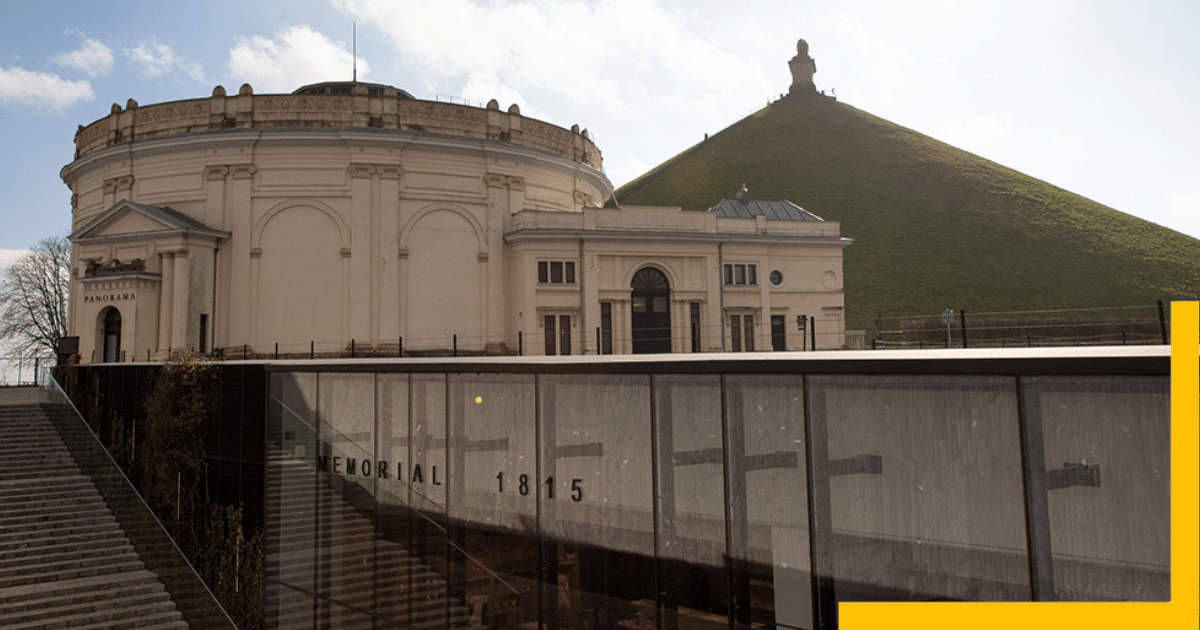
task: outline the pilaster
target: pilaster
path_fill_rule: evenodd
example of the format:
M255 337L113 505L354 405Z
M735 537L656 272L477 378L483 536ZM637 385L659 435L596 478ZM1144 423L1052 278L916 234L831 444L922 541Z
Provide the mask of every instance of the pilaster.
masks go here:
M233 263L226 268L239 269L250 256L250 251L254 217L252 200L253 178L257 170L255 165L247 164L228 165L230 181L225 184L229 192L226 213L229 223L221 228L231 231L232 235L227 245L229 252L227 259ZM250 315L252 306L257 306L258 294L251 288L249 275L245 274L230 273L229 280L228 316L223 319L228 324L223 328L229 333L223 345L239 345L252 342L251 327L257 325L257 320Z
M172 341L172 312L174 308L175 253L170 251L165 251L161 254L161 272L160 297L158 325L158 351L163 354L169 351Z
M189 278L190 267L187 248L175 251L174 264L174 279L172 308L171 337L171 347L184 349L188 348L187 339Z

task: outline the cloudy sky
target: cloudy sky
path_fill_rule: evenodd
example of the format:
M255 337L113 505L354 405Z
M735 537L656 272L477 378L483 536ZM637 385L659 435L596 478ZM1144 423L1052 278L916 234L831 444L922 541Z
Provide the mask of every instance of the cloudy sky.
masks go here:
M131 98L143 104L208 96L218 83L231 92L249 82L257 93L289 92L306 83L350 79L354 64L352 29L357 22L357 67L359 80L395 85L421 98L520 105L523 113L555 124L588 128L604 154L606 173L617 187L787 92L796 39L805 38L817 63L816 85L844 102L1131 214L1200 238L1200 46L1196 46L1200 4L1191 0L1133 2L1109 0L976 2L941 0L718 1L710 0L302 0L247 2L245 7L188 2L55 2L51 0L0 0L0 228L0 259L47 236L69 232L70 194L57 175L72 156L74 131Z

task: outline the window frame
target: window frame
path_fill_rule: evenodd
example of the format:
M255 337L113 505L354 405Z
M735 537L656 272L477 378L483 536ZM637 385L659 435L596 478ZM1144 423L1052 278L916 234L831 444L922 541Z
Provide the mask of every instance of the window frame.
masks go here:
M577 285L576 276L576 262L572 260L555 260L548 259L537 261L537 281L539 285L556 286L573 286Z
M724 263L723 274L724 285L728 287L757 287L757 263Z

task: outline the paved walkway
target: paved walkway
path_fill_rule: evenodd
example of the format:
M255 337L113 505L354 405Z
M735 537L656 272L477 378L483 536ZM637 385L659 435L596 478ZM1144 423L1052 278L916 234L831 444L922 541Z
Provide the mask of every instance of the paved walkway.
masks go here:
M39 388L35 386L23 386L19 387L0 387L0 406L38 404L38 398Z

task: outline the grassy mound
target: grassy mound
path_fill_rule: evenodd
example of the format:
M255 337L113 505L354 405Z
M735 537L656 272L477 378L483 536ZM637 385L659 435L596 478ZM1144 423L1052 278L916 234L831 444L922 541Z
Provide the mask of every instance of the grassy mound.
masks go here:
M789 200L828 220L841 222L841 234L856 241L845 250L847 328L874 331L877 313L890 320L938 316L946 308L977 313L1113 308L1093 312L1097 317L1129 314L1120 307L1145 306L1144 315L1153 318L1155 300L1194 300L1200 297L1200 240L1128 215L831 99L797 99L783 98L664 163L615 193L621 204L681 206L689 210L705 210L746 183L755 198Z

